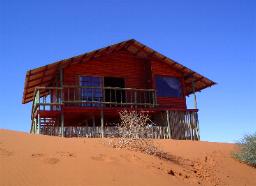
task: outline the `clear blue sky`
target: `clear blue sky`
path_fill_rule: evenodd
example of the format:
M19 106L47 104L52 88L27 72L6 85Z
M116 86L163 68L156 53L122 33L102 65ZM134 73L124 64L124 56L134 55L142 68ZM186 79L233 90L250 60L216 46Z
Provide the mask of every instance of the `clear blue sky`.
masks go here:
M165 55L204 75L217 82L216 86L206 89L198 94L199 117L202 140L231 142L239 139L242 135L256 131L256 14L256 1L242 0L217 0L213 1L167 0L144 1L134 0L105 0L99 1L93 0L89 1L83 0L62 1L46 0L42 1L12 0L0 0L0 61L1 67L0 80L1 84L0 99L0 127L14 130L29 131L31 104L21 105L25 75L27 70L76 55L114 43L133 38L151 47Z

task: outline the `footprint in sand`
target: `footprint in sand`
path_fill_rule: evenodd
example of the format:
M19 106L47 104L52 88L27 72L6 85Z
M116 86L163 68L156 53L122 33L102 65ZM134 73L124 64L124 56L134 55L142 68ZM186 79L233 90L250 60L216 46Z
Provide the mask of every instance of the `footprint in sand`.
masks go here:
M75 154L73 153L68 152L64 152L60 151L61 152L57 152L56 154L62 157L75 157Z
M119 159L117 157L111 156L109 157L104 154L99 154L96 156L92 156L91 159L96 161L100 161L109 162L107 163L116 162L114 163L118 162Z
M120 155L120 157L128 162L141 160L141 158L134 154L129 156L127 155Z
M39 158L44 156L44 154L42 153L33 153L30 155L34 158Z
M107 162L118 162L118 158L116 157L108 157L104 160Z
M44 162L48 164L52 164L51 165L58 163L60 160L57 158L46 158Z
M99 154L96 156L92 156L91 159L93 160L100 161L104 161L105 159L105 155L103 154Z
M0 147L0 156L4 157L8 157L14 154L12 153L14 152L12 152Z
M31 154L32 158L39 158L43 161L42 162L53 165L54 164L58 163L60 160L58 158L52 157L44 157L47 156L42 153L33 153ZM41 159L42 158L44 159Z

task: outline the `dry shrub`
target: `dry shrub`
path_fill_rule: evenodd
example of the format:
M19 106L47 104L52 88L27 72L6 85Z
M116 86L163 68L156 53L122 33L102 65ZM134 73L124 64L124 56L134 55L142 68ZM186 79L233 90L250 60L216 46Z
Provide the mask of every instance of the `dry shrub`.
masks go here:
M241 141L238 144L240 150L237 152L233 153L233 155L234 157L242 162L243 162L256 168L256 133L249 135L245 135Z
M148 115L142 112L134 111L129 111L126 110L119 112L121 122L118 125L118 130L120 138L115 139L111 139L109 142L110 145L115 148L124 148L129 150L138 151L146 154L155 156L159 158L169 160L173 160L174 158L172 156L165 152L159 149L154 143L152 139L148 138L147 139L147 134L150 130L153 125L154 125L152 121L150 119Z

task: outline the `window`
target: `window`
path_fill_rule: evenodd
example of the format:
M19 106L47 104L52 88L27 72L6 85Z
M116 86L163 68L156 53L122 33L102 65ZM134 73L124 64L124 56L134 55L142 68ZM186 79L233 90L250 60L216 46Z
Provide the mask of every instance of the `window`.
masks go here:
M80 86L82 86L80 90L80 97L82 101L86 101L88 103L83 104L83 106L96 106L100 104L94 102L101 102L102 100L103 95L102 90L103 82L103 78L99 77L87 76L80 76ZM92 103L93 102L95 103Z
M181 97L182 93L181 89L181 85L179 79L174 77L156 76L156 84L157 96L162 97Z

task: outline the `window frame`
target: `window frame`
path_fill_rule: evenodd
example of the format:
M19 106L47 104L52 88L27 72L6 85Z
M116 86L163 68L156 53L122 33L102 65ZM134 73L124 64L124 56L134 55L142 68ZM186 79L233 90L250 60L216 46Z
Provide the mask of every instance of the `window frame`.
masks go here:
M101 97L97 97L102 99L102 102L105 98L104 97L104 89L103 91L104 85L104 76L94 75L87 74L83 74L81 75L76 76L79 78L77 78L78 86L81 87L82 87L81 83L80 79L81 81L81 77L85 77L96 78L100 78L101 80L101 86L99 87L101 90L101 95L102 93ZM82 94L80 91L79 95L79 99L82 100ZM86 103L85 106L87 106ZM94 106L96 105L91 105ZM92 98L94 98L93 96Z
M156 91L156 95L157 97L166 98L180 99L184 99L184 82L182 77L175 76L165 75L158 74L154 74L154 87ZM158 96L157 93L158 89L157 91L157 77L173 78L175 78L179 80L180 84L180 90L181 92L179 97L171 96Z

